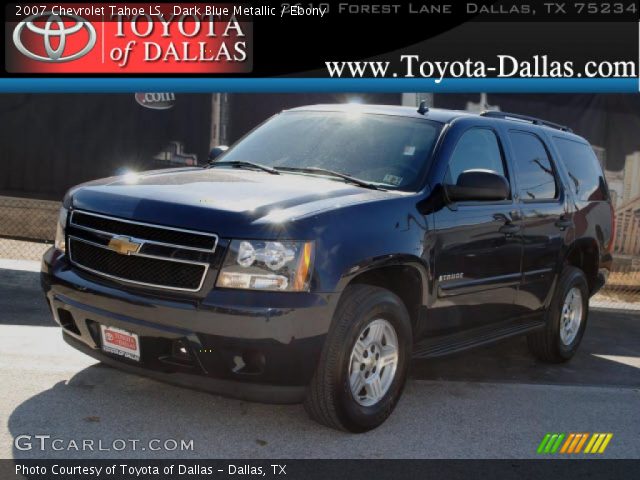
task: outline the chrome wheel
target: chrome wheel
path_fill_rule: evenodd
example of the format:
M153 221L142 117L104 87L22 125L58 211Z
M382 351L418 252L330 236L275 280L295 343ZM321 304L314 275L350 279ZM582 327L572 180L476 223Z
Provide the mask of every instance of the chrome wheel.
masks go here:
M570 289L565 298L562 309L560 323L560 337L563 344L568 346L574 341L580 329L583 316L583 303L581 289L574 287Z
M349 381L352 394L357 403L363 406L372 406L382 399L389 389L394 380L398 363L398 341L395 329L386 319L376 319L367 325L360 333L351 352L349 367Z

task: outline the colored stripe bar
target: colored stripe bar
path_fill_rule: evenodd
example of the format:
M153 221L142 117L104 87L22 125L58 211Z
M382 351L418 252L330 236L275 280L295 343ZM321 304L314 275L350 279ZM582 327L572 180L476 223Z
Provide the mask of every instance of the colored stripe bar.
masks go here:
M556 441L559 436L558 434L553 434L549 440L545 448L544 452L545 454L550 453L551 453L551 450L554 445Z
M611 440L613 436L613 434L612 433L608 433L598 451L599 454L605 453L604 452Z
M585 449L585 453L591 453L592 448L598 437L598 434L593 434L587 445L587 446Z
M551 449L550 453L555 454L559 448L561 444L563 439L565 438L565 434L563 432L561 435L560 433L555 443Z
M551 437L551 434L547 433L544 437L539 446L537 450L538 455L539 454L542 454L548 441Z
M567 451L569 447L573 441L576 435L575 433L571 433L567 438L560 452L562 454L567 453Z
M575 449L577 445L581 439L582 438L581 434L576 434L573 441L570 446L567 453L571 454L575 452Z
M598 450L601 444L606 436L605 434L599 433L598 435L597 433L597 438L592 448L591 453L597 453Z
M585 450L585 453L597 454L601 454L605 451L613 436L613 433L598 433L593 435L593 437L589 444Z
M589 433L583 433L582 435L581 433L581 438L578 444L575 449L574 453L578 454L579 453L580 453L586 441L589 436Z
M446 78L437 84L435 79L407 78L364 78L360 79L346 78L192 78L186 77L164 78L117 77L61 78L43 77L39 78L0 78L0 93L84 93L101 92L114 93L167 91L185 93L212 92L264 93L327 92L449 92L453 93L476 92L528 93L638 93L638 78L596 79L581 78L563 79L539 78L535 79L519 78L515 79L495 78L470 79L466 78Z

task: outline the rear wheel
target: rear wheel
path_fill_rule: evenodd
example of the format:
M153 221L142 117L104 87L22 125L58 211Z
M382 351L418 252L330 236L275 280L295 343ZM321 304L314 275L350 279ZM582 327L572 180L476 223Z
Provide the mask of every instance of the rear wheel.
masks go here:
M385 421L393 410L400 396L406 380L412 342L412 334L409 316L403 302L390 291L369 285L353 285L345 291L335 315L317 370L309 387L304 405L311 418L330 427L353 432L362 432L375 428Z
M586 327L588 312L589 289L586 278L582 270L572 266L566 266L560 277L555 293L547 313L546 325L544 329L528 335L528 345L531 352L540 360L552 363L559 363L569 360L577 351Z

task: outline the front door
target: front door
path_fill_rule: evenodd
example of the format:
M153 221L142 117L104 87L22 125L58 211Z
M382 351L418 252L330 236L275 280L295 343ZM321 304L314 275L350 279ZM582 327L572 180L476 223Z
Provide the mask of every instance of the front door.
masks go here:
M434 263L436 295L435 303L430 310L430 325L435 330L458 330L484 326L505 320L513 316L515 299L521 278L522 241L520 233L520 215L512 198L502 201L457 202L446 206L434 213L436 242ZM460 173L472 169L490 170L502 175L509 180L510 176L504 158L503 149L495 130L483 127L472 127L461 134L451 154L444 183L455 184Z

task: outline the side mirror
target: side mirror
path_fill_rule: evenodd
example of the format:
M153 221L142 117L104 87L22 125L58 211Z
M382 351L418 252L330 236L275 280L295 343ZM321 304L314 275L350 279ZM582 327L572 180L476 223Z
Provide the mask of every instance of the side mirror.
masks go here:
M215 147L210 150L208 158L210 163L216 159L216 158L228 150L229 147L224 145L220 145Z
M445 185L446 195L450 201L482 201L491 200L498 201L508 199L510 194L510 187L506 178L494 171L478 169L464 171L460 174L455 185Z

